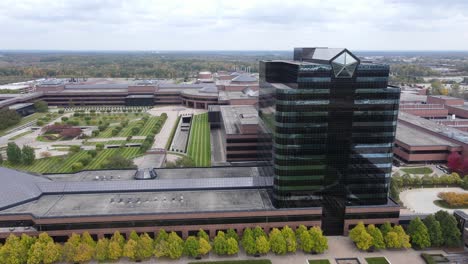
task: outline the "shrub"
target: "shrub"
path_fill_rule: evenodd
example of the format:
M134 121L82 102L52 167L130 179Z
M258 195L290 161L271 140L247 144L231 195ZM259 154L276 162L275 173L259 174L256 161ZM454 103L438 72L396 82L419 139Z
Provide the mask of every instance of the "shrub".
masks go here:
M444 192L438 193L438 197L442 199L444 201L451 207L467 207L468 205L468 193L445 192Z
M82 170L84 166L83 165L81 162L76 162L72 164L71 168L73 172L76 172Z
M77 145L74 145L69 147L69 151L72 153L76 153L80 151L81 149L81 147Z
M59 109L61 110L58 110L59 115L60 114L64 114L64 110L63 109Z
M103 150L104 148L104 144L103 143L100 143L96 144L96 150L99 151Z

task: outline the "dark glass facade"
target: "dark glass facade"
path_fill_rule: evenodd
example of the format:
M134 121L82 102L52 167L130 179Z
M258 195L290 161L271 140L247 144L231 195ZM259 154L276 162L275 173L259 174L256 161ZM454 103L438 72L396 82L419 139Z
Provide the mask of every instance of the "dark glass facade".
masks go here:
M275 206L282 208L322 206L323 214L322 226L327 234L342 233L345 207L355 205L386 205L392 162L392 148L395 135L400 89L388 86L389 66L369 63L360 63L359 59L345 49L340 50L319 48L295 51L295 61L261 61L260 66L260 86L259 115L271 131L260 135L265 139L270 139L273 144L272 152L264 151L262 159L271 161L274 184L273 198ZM269 144L264 144L266 150Z

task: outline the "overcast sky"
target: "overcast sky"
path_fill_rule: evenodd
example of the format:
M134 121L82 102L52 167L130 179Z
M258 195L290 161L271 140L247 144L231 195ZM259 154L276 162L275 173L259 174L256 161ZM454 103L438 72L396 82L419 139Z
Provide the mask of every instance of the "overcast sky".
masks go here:
M296 46L315 46L344 47L354 50L468 50L468 0L268 0L135 0L0 0L0 49L81 50L289 50Z

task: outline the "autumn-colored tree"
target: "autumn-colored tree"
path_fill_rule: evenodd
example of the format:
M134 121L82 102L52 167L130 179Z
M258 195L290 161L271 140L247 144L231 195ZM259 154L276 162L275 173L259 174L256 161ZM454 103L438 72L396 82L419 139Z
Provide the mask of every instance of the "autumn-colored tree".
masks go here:
M153 254L154 249L153 246L153 239L146 233L140 235L138 242L137 240L137 245L135 255L137 260L142 260L149 259Z
M111 239L108 246L108 259L111 261L115 261L121 258L123 253L123 249L119 243L119 242Z
M258 253L261 254L267 254L270 250L270 244L266 236L260 235L261 236L257 237L255 242L256 244L256 248Z
M410 248L411 246L410 241L410 237L409 237L401 226L398 225L393 228L393 229L395 233L397 233L400 243L400 247L403 248Z
M78 248L81 243L81 236L78 234L73 233L68 239L66 243L64 244L63 251L64 260L67 262L76 262L75 258L78 253Z
M102 238L100 239L99 239L96 245L95 258L97 261L102 262L103 262L108 260L109 248L109 240L106 238Z
M280 230L276 228L274 228L269 232L269 237L271 249L272 252L278 255L282 255L286 254L287 250L287 244L286 240Z
M154 241L154 255L159 258L161 257L168 256L169 256L169 248L168 241L167 241L169 236L165 230L164 229L160 229L157 236Z
M384 237L385 243L387 248L400 248L400 244L401 245L399 237L397 233L393 231L388 231Z
M138 245L137 241L133 240L134 239L129 239L126 243L123 250L123 256L135 261L136 259L137 261L136 253L137 243Z
M376 228L374 224L371 224L367 226L367 231L372 238L372 247L377 250L381 249L385 249L385 242L381 231L379 230L381 229Z
M226 241L226 254L229 255L234 255L238 253L239 251L239 246L238 242L235 238L231 237L228 237Z
M208 254L211 250L212 248L210 244L207 240L203 238L199 238L199 254L203 256L204 255Z
M324 236L322 231L320 227L312 227L309 231L311 239L313 243L312 247L312 251L316 252L317 253L321 253L326 252L324 251L328 249L328 239Z
M363 222L359 222L349 233L349 236L354 243L356 244L357 248L363 250L367 250L371 247L373 243L373 239L371 235L366 230L364 225Z
M28 257L26 253L21 251L20 238L14 235L15 234L10 234L6 240L5 244L0 248L0 260L1 260L5 263L10 263L14 264L19 263L24 263L24 256Z
M454 151L450 153L447 158L447 166L453 171L458 171L462 164L463 160L461 156L458 152Z

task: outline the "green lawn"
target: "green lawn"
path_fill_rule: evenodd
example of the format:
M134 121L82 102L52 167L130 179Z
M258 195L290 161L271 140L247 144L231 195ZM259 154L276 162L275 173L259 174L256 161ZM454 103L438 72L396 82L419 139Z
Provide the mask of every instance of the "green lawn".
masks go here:
M412 174L429 174L433 173L433 170L431 168L427 167L417 167L413 168L402 168L401 170L407 173Z
M84 142L83 145L87 145L91 146L99 144L110 145L117 145L133 143L143 143L144 140L142 139L131 139L130 141L122 140L113 140L97 142Z
M187 264L269 264L273 263L269 260L263 259L259 259L261 260L243 260L217 261L198 262L190 262Z
M203 113L205 114L196 115L193 117L189 141L187 154L194 162L196 167L207 167L211 166L211 155L210 134L210 130L208 120L208 113Z
M329 260L323 259L321 260L309 260L308 263L311 264L330 264Z
M110 126L105 130L99 133L98 138L120 137L137 136L147 136L152 134L151 132L155 125L159 119L159 117L150 117L138 134L134 135L132 135L132 128L137 126L138 120L134 120L129 122L128 126L124 127L118 134L114 136L112 134L112 130L116 127L114 126Z
M70 155L62 157L54 157L39 159L35 161L32 165L19 165L15 166L8 163L4 161L3 166L17 169L27 171L39 173L72 173L71 167L73 163L78 162L81 158L87 154L86 151L80 151L80 152ZM83 168L85 169L100 169L101 164L108 157L118 153L127 158L133 158L137 157L140 153L139 148L133 147L131 148L117 149L107 149L100 151L96 157L91 161L92 162Z
M389 262L383 257L374 257L370 258L365 258L365 260L366 260L368 264L389 264Z

